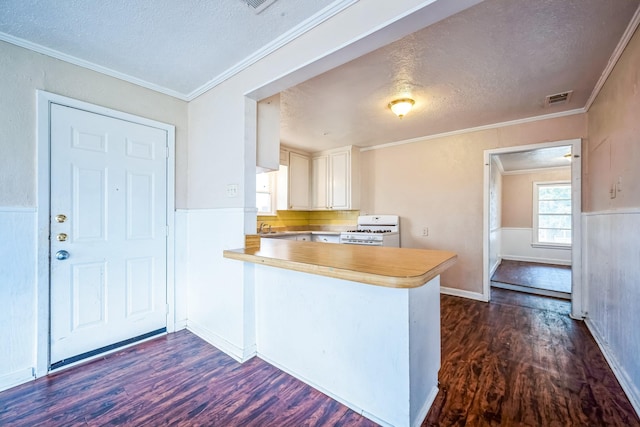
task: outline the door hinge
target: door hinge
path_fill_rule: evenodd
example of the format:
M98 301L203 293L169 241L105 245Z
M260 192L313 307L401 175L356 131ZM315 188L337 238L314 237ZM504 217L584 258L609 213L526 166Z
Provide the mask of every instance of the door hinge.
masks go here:
M170 152L168 145L167 147L165 147L166 157L168 160Z
M170 311L170 307L169 304L165 304L166 308L166 315L169 315Z

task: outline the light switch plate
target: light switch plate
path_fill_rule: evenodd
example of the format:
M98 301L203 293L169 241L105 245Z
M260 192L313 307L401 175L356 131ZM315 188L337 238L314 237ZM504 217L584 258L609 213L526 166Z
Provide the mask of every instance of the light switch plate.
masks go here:
M238 185L236 184L228 184L226 188L227 197L231 198L236 197L237 197L238 193Z

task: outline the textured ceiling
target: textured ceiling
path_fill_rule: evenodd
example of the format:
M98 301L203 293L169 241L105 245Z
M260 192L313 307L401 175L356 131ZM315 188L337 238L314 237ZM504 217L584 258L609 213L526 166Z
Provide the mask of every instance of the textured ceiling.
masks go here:
M486 0L470 8L281 93L281 139L283 144L313 152L350 144L365 147L584 108L639 4L640 0ZM257 15L240 0L104 0L100 2L81 0L0 0L0 38L189 100L245 63L279 39L312 22L316 22L356 0L279 0ZM386 108L392 99L409 96L416 100L415 108L401 121ZM545 108L544 96L573 89L570 103ZM380 3L369 0L372 8Z
M163 91L185 97L323 9L335 0L278 0L257 15L242 0L108 0L98 1L76 0L0 0L0 31L12 39L16 38L119 73Z
M584 107L639 4L638 0L486 0L481 3L415 33L287 90L281 93L281 140L283 144L311 151L353 144L364 147L572 110ZM401 120L393 115L386 105L392 100L406 95L416 100L415 108ZM544 107L545 96L569 90L575 91L567 104Z
M567 146L553 147L526 151L496 155L496 159L500 162L503 171L508 173L517 171L537 169L565 167L569 167L571 163L571 158L565 156L571 153L571 145Z

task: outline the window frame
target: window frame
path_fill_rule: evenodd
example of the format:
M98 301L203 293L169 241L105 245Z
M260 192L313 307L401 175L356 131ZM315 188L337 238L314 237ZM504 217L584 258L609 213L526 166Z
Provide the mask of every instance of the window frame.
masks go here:
M563 249L571 249L573 242L573 190L571 180L562 180L560 181L539 181L533 182L533 196L532 209L533 213L532 242L531 246L533 247ZM570 218L571 222L570 230L571 234L571 243L539 242L539 192L541 187L551 187L553 186L569 186L571 198L571 212L567 214Z
M278 184L277 175L278 171L272 171L268 172L262 172L269 175L269 191L259 191L258 187L258 183L256 182L256 194L269 194L271 203L271 211L267 212L261 211L258 210L257 215L260 216L277 216L277 194ZM256 208L259 209L258 205L256 199ZM261 174L256 174L256 181L257 181L257 176Z

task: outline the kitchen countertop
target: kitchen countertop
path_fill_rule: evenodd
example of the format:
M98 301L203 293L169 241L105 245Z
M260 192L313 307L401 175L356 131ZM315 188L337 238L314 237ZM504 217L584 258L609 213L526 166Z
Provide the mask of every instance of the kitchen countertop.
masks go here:
M336 278L392 288L411 288L420 287L453 265L457 259L457 255L449 251L357 245L339 245L328 243L293 241L274 239L262 239L260 247L225 250L222 255L227 258ZM315 232L321 234L328 234L325 232Z

